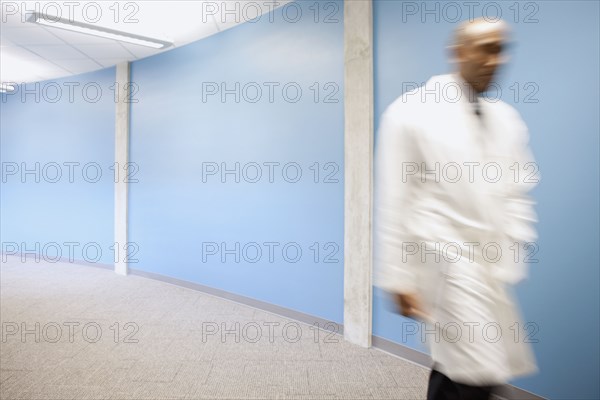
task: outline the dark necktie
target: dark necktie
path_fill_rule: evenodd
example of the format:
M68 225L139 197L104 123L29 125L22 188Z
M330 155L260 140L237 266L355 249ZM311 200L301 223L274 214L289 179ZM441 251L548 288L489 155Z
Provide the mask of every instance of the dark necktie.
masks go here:
M479 96L475 96L474 98L473 105L475 114L480 118L482 117L481 106L480 99L479 101Z

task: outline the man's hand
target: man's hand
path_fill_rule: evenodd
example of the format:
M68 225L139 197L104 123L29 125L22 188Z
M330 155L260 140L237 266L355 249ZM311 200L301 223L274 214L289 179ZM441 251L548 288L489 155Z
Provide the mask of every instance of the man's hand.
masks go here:
M406 317L427 321L429 318L423 309L421 302L417 294L408 294L406 293L402 294L396 293L394 295L394 299L399 309L400 314Z

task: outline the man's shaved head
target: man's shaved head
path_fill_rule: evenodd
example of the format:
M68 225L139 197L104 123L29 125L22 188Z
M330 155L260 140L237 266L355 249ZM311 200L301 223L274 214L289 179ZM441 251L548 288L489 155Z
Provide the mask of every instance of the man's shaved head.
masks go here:
M454 35L454 43L452 47L459 71L463 79L473 87L479 93L484 92L489 86L498 67L504 63L504 56L502 52L508 39L509 31L508 24L502 20L490 21L483 18L478 18L471 21L463 21L456 29Z
M482 17L470 21L468 20L461 22L454 32L454 44L455 46L467 44L475 38L490 32L496 31L501 33L505 38L509 33L509 28L507 23L503 20L489 21Z

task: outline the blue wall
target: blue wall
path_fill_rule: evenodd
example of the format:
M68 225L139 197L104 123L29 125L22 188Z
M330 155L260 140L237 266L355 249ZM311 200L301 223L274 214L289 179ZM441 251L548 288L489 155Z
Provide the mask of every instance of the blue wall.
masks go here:
M572 2L520 2L517 16L514 2L496 2L488 8L486 16L495 17L494 5L499 5L503 16L512 26L517 43L512 52L512 59L500 78L503 100L514 105L528 125L531 137L531 145L543 178L533 194L537 202L539 241L538 263L530 265L529 279L519 285L517 290L525 321L536 323L540 330L533 337L539 341L533 344L540 369L540 374L515 381L515 385L547 397L559 399L596 399L600 397L598 378L599 374L599 242L599 140L598 101L599 85L599 3L594 1ZM452 22L456 14L442 2L431 2L426 6L432 11L437 3L439 13L423 14L423 2L403 2L375 1L374 20L376 126L384 109L403 92L402 82L422 83L432 75L449 72L445 47L456 24ZM375 291L373 334L402 343L400 324L411 321L392 313L388 301L380 291ZM427 351L421 342L405 341L407 345L421 351ZM461 6L462 20L468 18L468 8ZM488 3L479 3L477 17ZM520 92L510 89L517 82Z
M265 15L257 23L246 23L203 40L132 64L132 80L139 90L139 102L132 104L131 137L131 160L139 167L138 182L130 186L130 240L138 245L137 262L130 267L203 284L340 322L343 316L343 8L342 2L322 2L317 24L312 3L300 2L303 17L294 23L284 20L281 9L274 9L272 19ZM234 169L239 162L239 174L221 175L223 168ZM221 84L233 92L221 98ZM273 165L272 183L269 176L269 165ZM270 99L269 85L275 89ZM303 93L296 99L298 86ZM295 183L298 170L302 174Z
M36 249L37 243L40 261L54 261L59 256L68 259L106 264L113 264L113 195L114 177L113 173L115 114L114 91L110 88L114 84L115 68L103 70L56 80L20 85L15 92L1 95L0 109L2 180L0 184L2 251L8 254ZM23 175L25 169L35 171ZM36 259L31 255L28 260Z

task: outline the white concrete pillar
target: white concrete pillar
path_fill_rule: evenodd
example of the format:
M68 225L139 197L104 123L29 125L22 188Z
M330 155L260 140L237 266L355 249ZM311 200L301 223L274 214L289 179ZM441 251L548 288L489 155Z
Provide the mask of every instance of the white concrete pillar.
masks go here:
M117 274L123 275L127 275L128 270L127 257L126 253L128 238L127 233L128 227L127 223L128 215L128 184L126 179L127 175L129 158L129 132L130 110L129 96L130 88L130 62L124 62L116 65L116 85L118 96L116 103L115 126L115 173L117 177L114 189L115 198L114 209L114 237L115 247L114 251L118 255L118 259L115 263L114 269Z
M345 110L345 182L344 275L344 336L346 340L364 347L371 347L372 319L372 218L373 154L373 62L372 39L372 0L346 0L344 4L344 36L345 70L344 94Z

